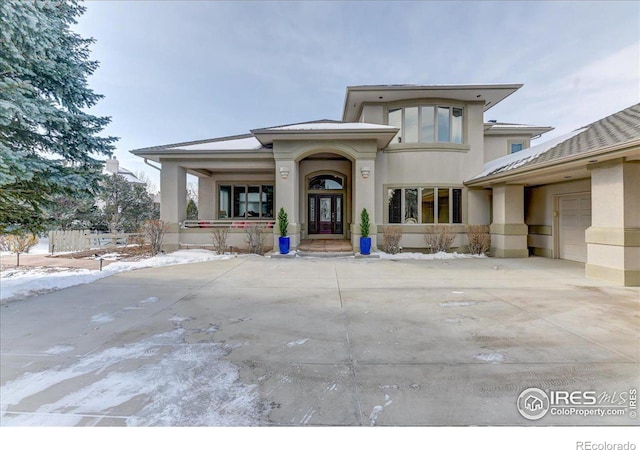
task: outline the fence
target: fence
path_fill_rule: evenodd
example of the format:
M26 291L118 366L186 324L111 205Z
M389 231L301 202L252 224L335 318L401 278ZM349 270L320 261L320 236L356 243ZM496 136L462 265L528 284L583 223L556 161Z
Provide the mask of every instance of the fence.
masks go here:
M49 231L49 253L62 252L86 251L92 249L104 247L114 247L118 245L127 245L132 238L139 235L131 233L121 233L117 234L109 233L92 234L89 230L69 230L65 231Z

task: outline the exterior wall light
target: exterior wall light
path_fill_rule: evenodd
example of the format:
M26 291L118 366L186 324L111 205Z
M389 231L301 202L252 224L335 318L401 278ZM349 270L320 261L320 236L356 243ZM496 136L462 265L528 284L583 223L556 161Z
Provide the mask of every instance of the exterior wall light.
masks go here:
M280 170L280 175L282 179L287 179L289 174L289 168L285 167L280 167L279 172Z
M371 171L369 167L365 166L366 167L361 167L360 171L363 178L368 178L370 174Z

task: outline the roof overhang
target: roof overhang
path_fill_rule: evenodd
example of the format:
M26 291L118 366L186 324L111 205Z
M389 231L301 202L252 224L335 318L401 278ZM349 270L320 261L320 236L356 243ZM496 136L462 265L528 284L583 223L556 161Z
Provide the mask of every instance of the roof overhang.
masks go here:
M484 102L484 112L500 102L523 86L523 84L484 84L480 85L387 85L353 86L347 87L344 104L342 121L353 122L358 120L364 103L383 103L422 98L431 98L455 100L465 102Z
M640 160L640 139L618 145L599 149L541 163L514 169L496 174L466 181L463 183L469 187L489 187L500 184L511 184L538 185L562 182L590 177L590 168L594 165L598 165L615 160L635 161Z
M339 129L312 129L308 130L288 129L266 129L250 130L263 146L272 145L277 140L283 141L334 140L376 140L378 149L385 148L390 142L400 129L382 125L378 127L369 127L365 129L343 127Z
M487 136L520 135L526 135L533 138L554 130L554 127L544 126L514 125L508 125L485 123L484 126L484 135Z

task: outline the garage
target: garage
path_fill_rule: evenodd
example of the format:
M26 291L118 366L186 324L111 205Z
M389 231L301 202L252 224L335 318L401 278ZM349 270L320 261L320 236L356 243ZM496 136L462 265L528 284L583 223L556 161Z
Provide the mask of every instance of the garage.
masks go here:
M585 233L587 229L591 224L591 193L582 193L578 194L558 196L558 257L562 259L587 263L587 245L585 239Z

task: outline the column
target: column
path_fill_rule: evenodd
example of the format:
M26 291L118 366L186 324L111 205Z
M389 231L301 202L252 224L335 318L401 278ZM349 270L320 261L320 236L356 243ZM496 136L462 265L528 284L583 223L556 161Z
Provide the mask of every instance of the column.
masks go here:
M187 195L186 186L186 169L171 161L161 161L162 166L160 179L161 199L160 215L161 220L169 225L169 229L165 238L165 242L163 246L163 250L168 251L174 251L179 249L179 234L180 232L179 223L186 219L186 199Z
M375 219L376 215L375 192L375 159L357 159L352 165L353 169L352 178L353 182L352 189L352 211L353 217L351 227L351 240L353 248L356 252L360 250L360 239L361 235L360 231L361 215L363 208L367 209L370 219L370 233L372 250L377 249L377 229Z
M210 177L198 177L198 218L201 220L211 220L216 219L216 205L215 180Z
M640 286L640 161L625 161L620 159L615 161L592 165L588 167L591 172L592 223L586 232L587 253L586 276L603 279L627 286Z
M278 213L282 207L287 214L289 222L288 233L290 237L290 243L291 249L296 249L300 241L299 197L300 188L299 183L299 178L298 163L293 160L275 160L275 203L274 218L277 220ZM278 249L278 242L279 232L277 222L274 231L274 249Z
M493 186L493 220L490 226L491 240L491 255L497 257L528 257L527 240L528 229L524 221L524 185L505 185Z

